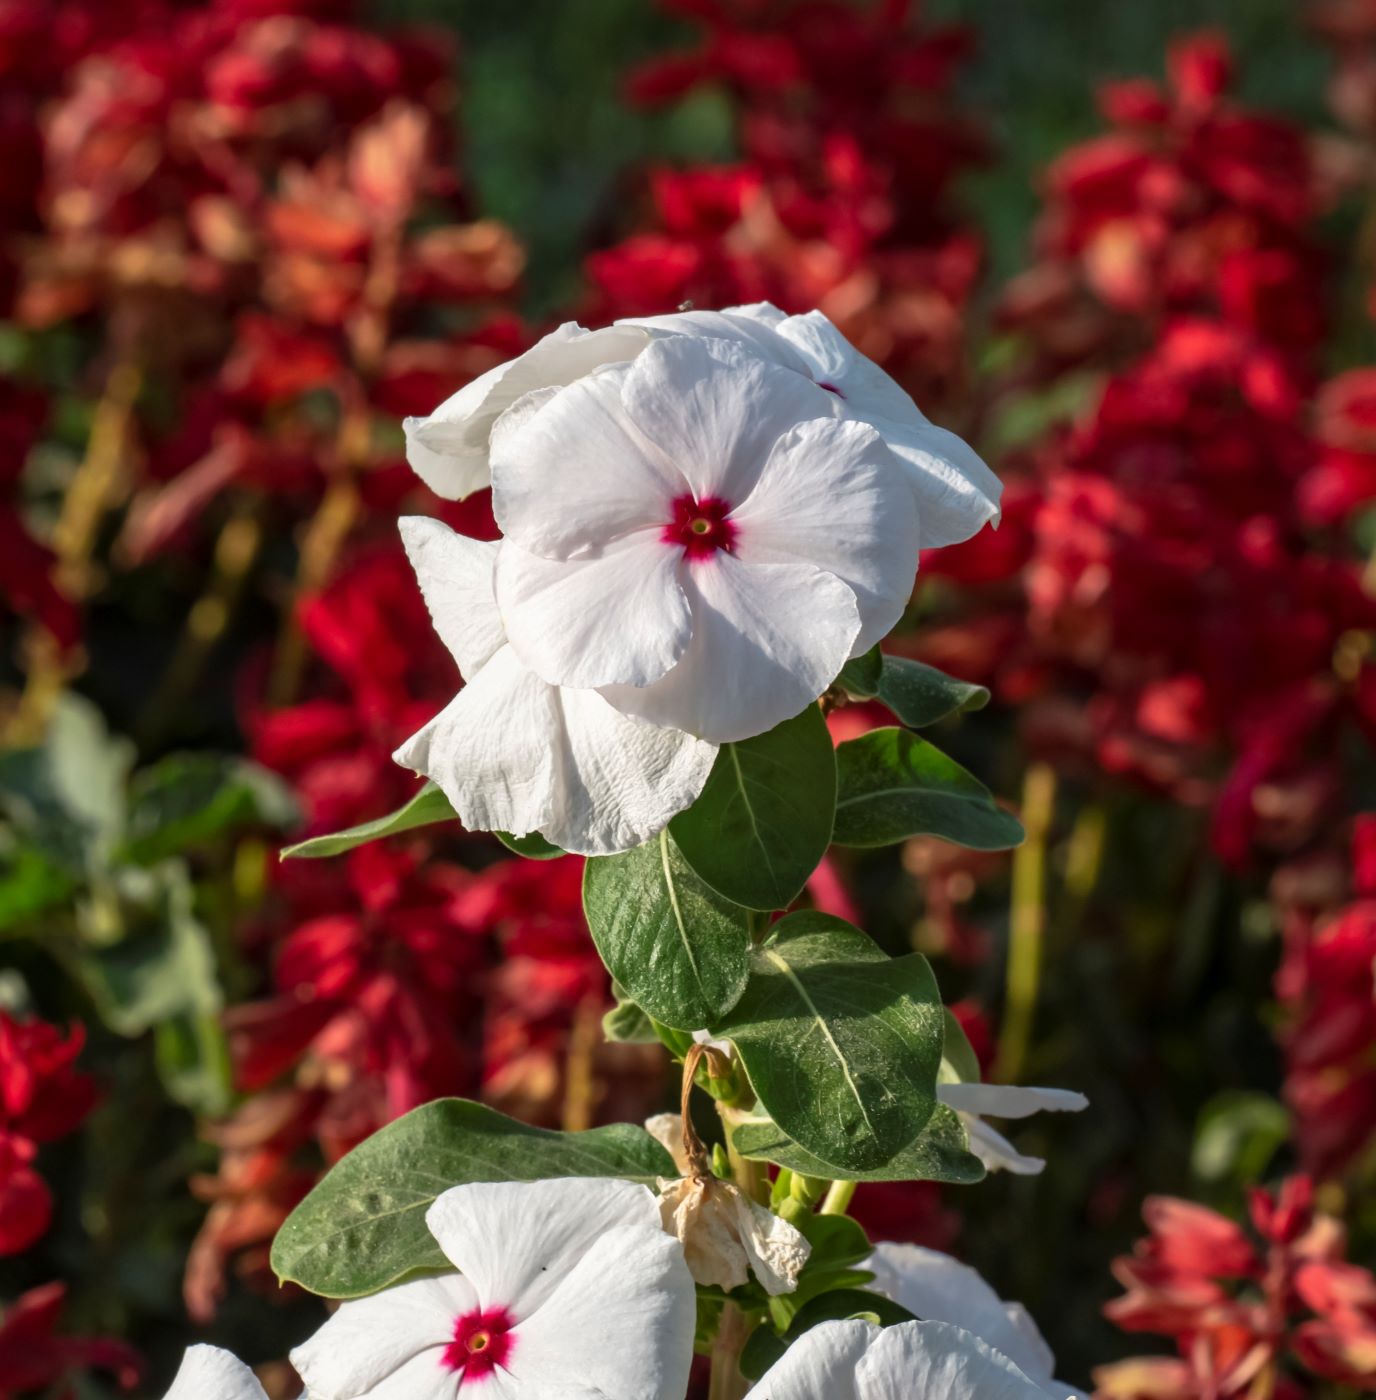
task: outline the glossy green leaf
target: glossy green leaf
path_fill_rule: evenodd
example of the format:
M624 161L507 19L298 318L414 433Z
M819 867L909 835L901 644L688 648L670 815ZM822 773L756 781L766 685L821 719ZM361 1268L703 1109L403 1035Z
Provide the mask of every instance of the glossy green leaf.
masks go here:
M806 1332L822 1322L860 1318L885 1327L915 1320L913 1314L885 1296L854 1287L840 1287L820 1293L805 1303L798 1311L782 1336L767 1325L757 1328L743 1348L739 1363L742 1374L749 1380L756 1381L782 1357L789 1346Z
M673 819L669 829L685 860L709 886L735 903L757 910L783 909L798 896L830 844L836 791L836 765L832 741L820 709L815 705L756 738L722 745L706 786L694 805Z
M456 819L452 806L443 791L428 781L404 806L385 816L338 832L309 839L286 848L282 852L282 858L322 858L341 854L366 843L423 826Z
M986 1171L981 1161L968 1150L968 1137L955 1112L939 1103L916 1140L882 1163L867 1170L849 1169L827 1162L799 1146L769 1118L753 1116L742 1121L733 1131L733 1142L739 1154L748 1159L767 1161L810 1176L865 1182L932 1180L956 1184L972 1184L983 1179Z
M749 986L731 1014L711 1027L734 1041L762 1109L805 1151L837 1168L831 1175L856 1173L879 1166L916 1140L936 1108L935 1086L942 1053L943 1011L929 966L919 954L889 959L867 935L840 918L803 911L783 918L753 955Z
M455 1185L476 1182L533 1181L559 1177L623 1177L652 1185L656 1177L676 1175L670 1154L643 1129L625 1123L577 1133L563 1133L528 1126L479 1104L459 1099L442 1099L423 1105L374 1134L335 1165L282 1225L272 1245L272 1265L279 1278L330 1298L353 1298L377 1291L411 1274L450 1267L425 1225L425 1213L437 1195Z
M997 805L988 789L956 762L924 740L901 728L881 728L837 746L838 792L834 841L840 845L866 847L891 844L919 835L935 835L953 843L981 850L1001 850L1020 844L1025 833L1017 819Z
M667 831L637 849L614 856L590 858L585 867L583 891L585 913L596 946L611 975L648 1015L672 1028L690 1031L711 1024L729 1011L743 993L750 970L751 944L747 911L718 895L692 872Z
M868 651L846 663L837 679L837 684L853 698L859 700L871 699L878 694L884 663L884 657L877 645Z
M611 1043L652 1044L659 1042L652 1019L635 1002L628 997L619 983L613 982L611 989L615 1004L605 1013L602 1023L604 1038Z
M907 727L920 728L935 724L953 714L981 709L989 702L990 692L984 687L953 678L935 668L912 659L885 655L876 693L878 697Z
M551 860L567 854L537 832L521 836L516 836L503 832L493 833L502 844L510 850L528 859L543 860Z
M941 1082L978 1083L982 1079L978 1058L964 1030L948 1007L944 1014L944 1043Z

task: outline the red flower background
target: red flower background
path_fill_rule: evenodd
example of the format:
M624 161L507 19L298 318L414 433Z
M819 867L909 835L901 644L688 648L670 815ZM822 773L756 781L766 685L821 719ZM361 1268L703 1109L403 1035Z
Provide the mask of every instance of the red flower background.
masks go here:
M928 951L991 1077L1085 1089L1091 1111L1022 1133L1051 1162L1045 1178L861 1189L855 1212L873 1235L951 1247L1040 1315L1070 1377L1118 1400L1288 1397L1376 1387L1376 1213L1376 331L1376 5L1350 0L1313 4L1294 43L1323 56L1306 119L1245 102L1224 33L1181 34L1131 76L1097 85L1098 128L1048 163L1021 268L993 264L971 192L1001 167L1000 119L967 86L994 34L935 22L903 0L674 0L656 52L627 67L617 122L654 125L705 101L730 130L729 156L632 161L588 229L580 290L537 313L521 242L464 182L453 29L397 28L318 0L0 0L0 592L6 639L0 856L0 1397L159 1391L184 1342L204 1335L259 1361L273 1394L295 1394L278 1359L315 1304L274 1284L266 1257L274 1231L326 1166L387 1121L438 1095L462 1094L555 1127L643 1117L663 1106L666 1064L655 1048L602 1042L609 988L581 921L579 860L517 861L490 839L433 826L324 862L277 862L286 834L320 834L390 811L415 789L389 753L451 697L458 678L431 628L395 536L397 514L418 510L490 535L488 501L438 502L407 470L399 424L531 342L558 313L587 321L768 298L791 312L819 307L938 417L976 442L1007 483L1002 527L924 560L909 626L889 644L994 690L992 709L952 725L948 744L1020 809L1030 838L1010 859L917 840L897 855L825 864L811 897L860 919L892 947ZM875 722L854 706L832 716L839 735Z

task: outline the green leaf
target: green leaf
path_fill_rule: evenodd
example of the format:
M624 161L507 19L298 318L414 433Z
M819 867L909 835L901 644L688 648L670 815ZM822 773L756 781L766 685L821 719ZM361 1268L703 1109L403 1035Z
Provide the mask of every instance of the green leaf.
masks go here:
M811 1328L823 1322L861 1318L885 1327L915 1320L914 1315L887 1297L858 1288L842 1287L823 1292L803 1305L782 1336L767 1326L760 1327L751 1335L742 1351L739 1364L742 1373L748 1380L756 1381L783 1356L788 1347Z
M1291 1124L1287 1108L1271 1096L1255 1091L1225 1091L1211 1099L1201 1111L1197 1124L1191 1162L1194 1173L1205 1181L1253 1185L1263 1179L1276 1153L1290 1136Z
M685 860L708 885L733 902L758 911L784 908L798 896L830 844L836 791L836 764L832 741L820 709L812 704L801 714L752 739L723 745L699 800L672 820L669 828Z
M984 687L955 679L933 667L911 659L888 655L883 658L883 666L877 689L878 698L908 727L920 728L932 725L954 714L981 709L989 702L990 692Z
M259 766L237 758L192 753L171 756L136 774L130 786L127 833L120 854L125 859L147 865L236 831L257 826L285 830L299 818L290 788L279 778Z
M616 1003L603 1017L602 1025L605 1039L611 1043L653 1044L659 1041L653 1022L643 1009L627 996L620 984L613 981L611 990Z
M477 1103L444 1098L421 1106L375 1133L333 1167L282 1225L273 1243L271 1261L277 1276L328 1298L353 1298L373 1293L413 1273L451 1267L425 1225L425 1213L434 1199L452 1186L474 1182L534 1181L558 1177L623 1177L652 1185L656 1177L677 1175L669 1153L642 1129L625 1123L576 1133L562 1133L525 1125Z
M586 863L583 888L584 908L593 939L609 972L649 1016L675 1029L691 1031L715 1022L739 1000L749 975L751 944L747 911L719 896L693 873L667 831L637 849L614 856L590 858Z
M978 1058L964 1030L949 1008L945 1008L943 1061L940 1083L978 1083L981 1079L981 1072Z
M340 854L366 843L423 826L455 819L455 813L448 799L438 787L428 781L404 806L385 816L338 832L309 839L284 849L281 858L322 858Z
M152 871L132 871L121 887L120 923L125 931L119 941L104 947L83 949L73 955L73 968L94 1002L103 1022L119 1035L134 1037L175 1016L216 1015L224 1002L218 980L216 955L209 933L194 912L190 877L181 864L169 863ZM88 922L103 923L100 910L92 908Z
M764 1116L744 1119L733 1129L733 1144L740 1155L748 1159L768 1161L806 1175L835 1180L853 1180L863 1182L894 1182L928 1180L964 1185L977 1183L987 1174L982 1162L968 1150L968 1137L956 1113L939 1103L916 1140L882 1163L867 1170L849 1169L827 1162L799 1146L771 1120Z
M232 1104L232 1069L227 1042L218 1016L201 1013L196 1015L172 1017L157 1024L154 1038L156 1062L160 1080L173 1100L194 1112L205 1115L223 1115Z
M566 854L562 849L554 845L537 832L518 837L504 832L493 833L502 844L510 850L526 858L538 860L550 860L558 858Z
M0 832L0 930L10 929L55 906L66 902L77 886L71 875L53 863L39 851L15 842L13 832Z
M935 1086L943 1042L942 1007L929 966L918 953L890 960L865 933L835 916L803 911L783 918L754 954L749 985L733 1012L710 1028L734 1041L761 1106L792 1140L839 1171L807 1174L846 1175L877 1167L914 1142L936 1109Z
M836 681L853 699L864 700L873 698L879 694L880 683L885 659L878 645L868 651L846 663Z
M981 850L1002 850L1020 844L1024 836L1020 821L996 805L988 789L956 762L921 738L899 728L881 728L837 746L838 794L834 842L847 846L870 847L891 844L919 835L934 835L953 843Z

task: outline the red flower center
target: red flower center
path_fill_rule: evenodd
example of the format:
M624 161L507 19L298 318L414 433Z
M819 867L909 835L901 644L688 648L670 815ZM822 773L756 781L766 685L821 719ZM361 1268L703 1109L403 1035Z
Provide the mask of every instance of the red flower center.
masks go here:
M673 520L665 525L662 537L664 542L682 547L688 560L710 558L718 550L733 551L738 530L728 516L732 508L729 502L717 497L708 497L698 500L691 495L685 495L673 500Z
M480 1380L505 1363L516 1340L512 1334L513 1320L505 1309L497 1308L463 1315L456 1320L453 1339L442 1355L443 1366L459 1374L459 1384Z

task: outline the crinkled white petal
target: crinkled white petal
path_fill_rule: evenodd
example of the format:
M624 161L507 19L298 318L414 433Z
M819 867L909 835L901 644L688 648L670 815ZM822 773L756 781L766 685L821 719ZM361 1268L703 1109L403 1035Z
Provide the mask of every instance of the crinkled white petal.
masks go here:
M641 531L611 542L598 556L566 561L547 559L505 541L497 559L496 594L510 644L528 667L551 684L583 688L615 684L646 685L663 677L686 651L692 632L692 614L681 576L681 551L663 543L657 531Z
M836 400L804 376L770 363L739 344L720 340L674 336L655 341L627 371L623 391L623 411L647 442L658 448L666 464L672 464L695 499L718 498L738 508L755 488L776 441L801 422L834 417ZM826 481L828 462L813 461L813 478Z
M532 673L509 646L503 646L436 717L400 746L392 756L398 764L431 778L445 793L463 825L471 831L502 831L522 836L540 830L554 818L559 791L559 768L552 742L558 739L559 723L554 689Z
M196 1345L187 1349L180 1368L164 1400L267 1400L265 1391L251 1370L231 1353L212 1346Z
M803 1335L749 1393L749 1400L898 1400L1045 1400L1045 1393L1012 1362L963 1329L939 1322L910 1322L883 1329L862 1321L824 1322Z
M687 1175L681 1178L660 1180L659 1204L664 1228L682 1243L688 1268L696 1284L731 1289L744 1285L752 1273L770 1297L796 1291L799 1275L812 1250L808 1240L791 1224L748 1197L733 1182Z
M593 1239L569 1239L548 1271L548 1286L535 1309L518 1308L511 1349L503 1363L514 1400L682 1400L688 1381L696 1319L696 1294L678 1242L660 1230L652 1199L644 1188L637 1188L649 1204L654 1227L638 1224L610 1229ZM541 1213L530 1217L527 1231L559 1233L561 1225L556 1215Z
M1007 1138L975 1114L959 1113L959 1117L967 1133L969 1149L989 1171L1005 1170L1017 1175L1039 1175L1046 1167L1046 1159L1020 1153Z
M976 1270L941 1252L915 1245L881 1242L863 1266L876 1275L872 1286L904 1307L918 1319L950 1323L963 1328L1012 1360L1030 1378L1042 1385L1051 1380L1055 1358L1030 1317L1018 1304L1006 1304ZM1011 1309L1018 1308L1014 1319Z
M663 1146L673 1159L681 1176L689 1172L689 1160L683 1140L683 1119L679 1113L668 1112L654 1115L644 1122L645 1131Z
M952 432L925 421L906 425L873 414L864 418L879 432L899 462L916 499L920 525L920 544L923 549L939 548L965 541L1000 515L1001 482L968 443Z
M715 339L735 343L755 355L798 373L811 377L808 363L793 345L775 333L785 314L769 303L755 303L714 311L710 310L679 312L644 318L632 318L616 324L636 326L662 337L673 335Z
M658 534L673 518L672 502L687 491L684 474L632 425L622 401L634 366L617 365L593 374L551 395L522 400L494 430L492 450L494 512L506 538L526 550L557 560L599 554L611 543L632 532L649 529Z
M873 429L856 421L814 420L787 430L776 443L754 489L732 516L739 532L736 554L742 562L808 562L840 578L856 594L861 626L852 648L857 655L884 638L901 617L912 592L918 553L918 512L886 446Z
M927 422L910 395L876 363L860 352L822 312L814 311L785 318L775 328L778 335L797 350L816 380L830 384L841 393L848 412L861 417L875 415L900 422Z
M494 593L493 575L498 545L461 536L436 519L412 516L398 521L403 543L437 634L454 657L463 676L471 679L505 642L505 634Z
M305 1383L310 1400L353 1400L357 1397L405 1397L397 1378L404 1375L412 1383L414 1400L426 1400L445 1394L442 1386L447 1376L452 1400L453 1373L442 1366L442 1352L452 1342L456 1320L478 1306L478 1296L470 1281L455 1274L401 1284L365 1298L345 1302L310 1339L292 1351L290 1360Z
M632 359L647 343L647 333L630 326L614 326L590 331L566 322L522 355L483 374L441 404L430 417L406 419L407 455L412 468L439 496L458 500L489 484L489 437L496 419L526 393L543 387L569 384L604 364Z
M850 655L860 624L855 593L837 577L808 564L769 563L750 566L725 552L690 565L685 586L692 592L692 639L678 664L660 681L647 686L614 685L601 691L619 711L721 743L752 737L797 714L825 690Z
M952 1083L938 1086L938 1098L943 1103L959 1112L1013 1119L1023 1119L1041 1111L1078 1112L1088 1107L1089 1101L1083 1094L1065 1089L977 1083Z
M507 1307L519 1321L535 1313L599 1238L611 1230L640 1229L650 1241L662 1236L654 1196L643 1184L604 1178L563 1178L529 1183L481 1183L455 1187L439 1196L426 1213L427 1225L447 1257L474 1288L483 1306Z

